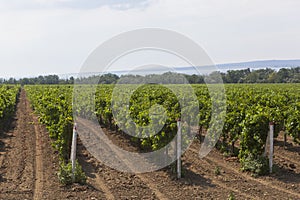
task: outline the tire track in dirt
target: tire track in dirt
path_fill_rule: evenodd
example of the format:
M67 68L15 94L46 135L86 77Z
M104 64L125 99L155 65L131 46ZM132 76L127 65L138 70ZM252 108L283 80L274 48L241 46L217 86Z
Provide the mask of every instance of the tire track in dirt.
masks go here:
M114 200L116 199L113 194L113 192L109 189L105 183L105 180L101 177L98 174L92 164L88 161L90 157L88 154L83 155L85 156L80 155L78 156L78 160L81 165L87 176L87 183L93 185L96 189L101 190L104 194L105 198L109 200ZM77 146L79 154L82 154L83 151L85 151L80 140L80 138ZM92 176L94 178L89 178Z
M228 163L224 163L224 160L217 160L215 156L209 156L202 159L209 163L213 164L216 166L220 166L233 174L236 174L237 176L241 176L246 180L251 181L257 185L260 184L261 186L260 185L261 188L265 187L265 190L262 191L270 191L270 194L274 195L276 192L278 195L282 195L277 192L279 191L288 195L290 195L297 198L298 199L300 199L300 194L296 192L290 190L284 189L281 187L274 185L274 183L263 180L258 178L254 178L246 174L241 172L233 167L228 166ZM198 149L194 147L190 147L190 150L196 154L200 153L195 149Z
M141 174L136 174L135 177L139 178L155 195L158 199L164 200L168 199L156 186L154 182L145 176ZM88 126L89 131L93 134L89 133L88 136L90 141L99 141L100 139L98 136L98 131L99 131L98 127L94 127L95 125L87 120L82 119L78 119L78 127L83 127L87 128ZM130 169L134 169L134 164L127 161L126 156L111 147L111 146L104 144L101 145L105 145L105 151L109 150L112 156L120 162L120 165L124 165L125 167ZM81 134L80 137L86 137L87 135L85 134ZM98 145L96 144L89 144L92 145ZM93 139L90 138L93 137Z
M164 200L168 200L168 198L161 192L159 190L155 185L155 183L151 181L151 180L140 174L137 174L137 178L138 176L142 181L146 183L149 188L151 188L151 191L152 189L158 198L159 199Z
M107 200L115 200L115 198L113 194L106 185L103 179L96 173L95 175L95 179L96 187L97 185L99 189L100 187L104 193L105 196Z
M213 174L216 172L212 171L215 169L211 164L206 161L202 159L202 160L199 159L193 150L189 150L187 151L192 151L193 156L192 155L186 156L184 156L184 161L188 161L188 162L196 164L195 166L190 167L188 168L194 172L194 173L198 173L198 171L202 171L209 172L209 174ZM212 183L218 185L219 187L231 192L241 197L243 197L243 199L252 199L255 198L247 193L243 192L236 188L229 186L225 183L219 180L218 179L217 175L214 176L217 178L213 178L211 179ZM191 159L192 156L194 159ZM190 153L188 152L187 152L185 153Z
M34 126L36 139L35 148L35 168L34 173L35 179L34 190L33 194L34 194L33 198L34 200L38 200L42 199L43 195L43 180L44 182L43 173L43 157L42 144L42 140L40 136L40 132L39 127L34 121Z

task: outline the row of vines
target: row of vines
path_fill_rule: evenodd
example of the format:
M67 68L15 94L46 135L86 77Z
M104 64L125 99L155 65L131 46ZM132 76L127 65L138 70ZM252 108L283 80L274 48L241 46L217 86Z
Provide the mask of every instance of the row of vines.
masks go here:
M17 98L20 90L20 86L6 85L1 85L0 88L0 119L1 125L4 125L6 122L8 120L14 115L16 107Z
M300 141L300 90L299 85L287 85L277 84L267 85L259 84L257 85L231 85L227 86L227 112L225 124L223 130L223 141L226 145L226 142L233 146L237 141L240 143L238 155L242 165L242 169L252 171L258 174L264 174L268 171L266 166L268 166L267 159L262 156L265 148L265 143L268 135L269 127L269 122L275 122L275 137L277 137L280 131L284 131L292 137L298 145ZM256 165L262 169L256 169L251 165Z
M60 166L58 174L59 179L62 184L71 184L75 182L80 183L86 183L86 177L80 165L76 162L76 169L73 177L73 174L71 162L69 160L70 156L70 152L72 137L73 124L72 103L72 86L25 86L25 89L32 106L39 117L39 122L45 125L49 133L49 135L52 140L52 146L56 149L59 154L60 160Z
M142 149L156 150L166 145L177 134L177 119L181 118L182 108L187 113L193 113L196 107L199 111L196 117L186 117L187 124L193 124L197 118L199 134L206 134L213 123L211 114L213 103L210 97L215 94L210 93L206 85L191 85L199 105L189 104L181 108L178 97L187 99L192 97L184 92L187 86L181 85L166 86L150 84L137 87L136 85L124 85L118 88L113 85L99 85L95 88L87 85L75 86L76 101L75 107L72 106L72 97L73 87L67 86L26 86L26 90L34 108L40 114L40 121L47 126L54 145L59 151L62 157L67 159L71 141L73 117L73 108L77 115L88 118L94 115L101 124L120 133L129 132L133 134L132 140L139 144ZM260 84L258 85L226 85L226 116L220 140L223 150L227 151L229 147L234 147L238 142L238 151L233 153L239 156L243 168L246 166L248 160L259 160L264 151L269 122L276 122L276 135L280 131L284 131L293 137L296 143L300 143L300 89L298 84L280 84L266 85ZM196 128L183 126L187 134ZM115 91L119 89L122 95L113 96ZM130 95L129 100L123 97ZM225 106L220 103L216 106ZM157 123L160 128L156 130ZM146 126L150 127L148 129L142 128ZM95 96L92 91L96 91Z
M290 135L296 143L300 144L300 91L299 84L258 84L256 85L226 85L226 113L225 121L220 139L220 148L224 153L238 156L242 165L242 169L251 171L258 174L263 174L268 172L268 160L262 156L264 152L269 129L269 122L275 122L275 138L281 130ZM125 130L126 133L130 132L134 141L138 143L142 148L156 150L166 145L177 134L177 119L181 117L182 109L194 115L193 110L195 107L191 105L181 108L178 99L181 98L188 86L180 85L165 86L149 84L140 87L129 85L120 86L116 87L112 85L101 85L94 89L96 92L95 99L95 113L100 123L105 126L121 133ZM199 122L198 127L199 133L204 135L221 127L215 126L213 121L219 119L212 119L212 107L213 103L217 106L224 106L221 99L214 98L215 103L211 101L211 96L215 95L204 85L192 85L193 90L197 97L199 113L198 118ZM88 99L90 92L81 92L83 99L79 101L82 105L78 109L82 116L87 117L91 112L93 107ZM165 110L157 113L157 118L153 117L152 107L157 104L162 106ZM142 127L160 123L164 124L158 133L154 128L149 130ZM76 90L89 91L85 86L78 86ZM193 127L188 127L183 131L190 132ZM177 93L172 92L172 87L176 88ZM125 98L128 94L131 97L129 101ZM259 170L250 165L258 165ZM186 119L191 125L191 119ZM120 95L113 95L117 91ZM190 98L190 96L186 96L182 98ZM219 114L224 115L221 111ZM166 111L165 115L162 114Z
M25 89L32 106L39 116L39 122L45 125L49 133L51 139L53 139L53 145L58 152L63 160L67 160L69 157L70 148L72 136L73 119L72 108L72 86L25 86Z

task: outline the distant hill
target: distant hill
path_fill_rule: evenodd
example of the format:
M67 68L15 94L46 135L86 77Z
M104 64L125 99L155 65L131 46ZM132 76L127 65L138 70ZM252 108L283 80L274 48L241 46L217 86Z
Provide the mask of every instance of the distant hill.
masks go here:
M225 71L230 70L243 69L248 68L253 69L270 68L274 69L287 68L296 67L300 66L300 59L296 60L270 60L252 61L248 62L232 63L220 64L216 66L222 71L225 70Z
M247 62L233 63L217 64L218 71L225 72L229 70L234 70L245 69L250 68L251 70L255 69L270 68L277 70L281 68L291 68L300 66L300 59L295 59L297 60L269 60L251 61ZM193 67L185 66L187 67L174 67L177 73L190 74L196 73ZM138 74L145 74L154 73L161 74L168 71L166 69L162 70L158 69L146 69L148 70L138 71L134 71L130 73L132 73L136 72ZM106 73L110 73L119 75L126 74L129 72L126 70L119 70L117 71L111 71ZM80 74L86 77L101 74L96 72L95 72L92 72L88 73ZM70 74L65 74L59 75L61 78L68 77L72 76L77 77L78 74L74 73Z
M229 70L234 70L245 69L250 68L251 70L258 69L272 68L273 69L278 70L282 68L291 68L300 66L300 59L296 60L269 60L253 61L247 62L233 63L217 64L216 66L218 71L225 72ZM180 73L188 74L192 74L196 72L195 71L193 67L175 67L175 70Z

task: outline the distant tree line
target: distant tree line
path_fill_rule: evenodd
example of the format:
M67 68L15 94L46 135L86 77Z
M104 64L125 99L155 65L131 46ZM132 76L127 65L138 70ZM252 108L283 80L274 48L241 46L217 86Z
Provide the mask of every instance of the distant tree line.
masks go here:
M225 73L219 72L214 72L206 76L190 75L186 75L186 77L189 81L191 83L203 83L204 77L206 82L214 82L217 78L221 76L224 83L300 83L300 67L295 67L297 68L283 68L277 71L273 69L270 68L254 70L247 69L239 70L229 70Z
M220 76L224 83L300 83L300 66L295 68L283 68L277 71L270 68L254 70L247 69L239 70L229 70L225 73L216 71L208 75L200 75L192 74L194 75L181 74L170 72L162 74L151 74L143 76L139 75L123 75L119 76L115 74L110 73L102 75L96 75L87 77L77 78L72 77L65 79L61 79L58 75L54 75L40 76L32 78L24 78L18 79L12 78L6 79L0 78L0 84L19 84L23 85L36 84L72 84L76 83L87 84L95 83L104 84L114 84L118 82L123 84L146 83L159 83L174 84L183 83L187 82L191 84L196 84L220 82Z
M74 82L74 77L71 77L67 79L60 79L58 75L49 75L45 76L40 76L32 78L23 78L16 80L18 79L12 78L6 79L0 78L0 84L18 84L25 85L44 84L73 84Z
M300 67L295 67L297 68L281 68L280 70L276 71L273 69L269 68L250 71L250 69L240 70L230 70L225 73L221 73L224 82L227 83L300 83Z
M220 83L220 76L222 79L223 83L300 83L300 66L295 68L283 68L277 71L270 68L254 70L247 69L239 70L229 70L225 73L216 71L208 75L200 75L192 74L194 75L181 74L169 72L160 75L158 74L152 74L143 76L139 75L121 75L120 77L114 74L107 74L100 76L93 76L86 78L76 79L77 82L85 84L86 83L99 83L104 84L121 83L125 84L132 83L130 84L139 83L159 83L174 84L183 83L187 81L191 84L213 83L215 82Z

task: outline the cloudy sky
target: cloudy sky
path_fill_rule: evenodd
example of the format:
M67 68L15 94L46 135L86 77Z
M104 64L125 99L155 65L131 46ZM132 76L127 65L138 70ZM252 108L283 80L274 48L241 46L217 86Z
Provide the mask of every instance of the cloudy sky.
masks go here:
M140 28L151 27L170 29L186 35L203 47L212 60L216 63L222 63L269 59L300 59L300 0L189 0L185 1L179 0L0 0L0 77L20 77L54 73L58 74L77 73L83 63L92 51L103 42L120 33Z

